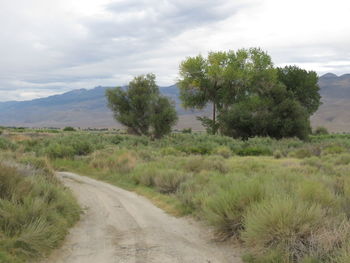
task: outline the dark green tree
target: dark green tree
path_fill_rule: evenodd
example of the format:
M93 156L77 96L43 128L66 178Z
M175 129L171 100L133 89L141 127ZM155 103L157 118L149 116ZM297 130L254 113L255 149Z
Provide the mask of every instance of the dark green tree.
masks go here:
M253 136L271 136L277 138L296 136L305 139L310 132L309 116L316 111L320 104L320 99L317 75L312 71L306 71L296 67L274 68L270 55L258 48L252 48L235 51L209 53L207 58L200 56L185 59L180 66L180 79L179 83L180 97L185 107L204 109L210 102L213 106L213 118L201 117L199 118L208 131L213 133L217 131L230 136L247 138Z
M221 130L223 134L234 137L239 137L245 139L255 136L270 136L275 138L292 137L296 136L301 139L306 139L310 131L310 127L309 116L306 110L298 101L294 99L284 86L280 84L267 90L264 94L248 96L239 102L233 105L225 112L220 115L220 121L222 126Z
M116 120L127 127L129 132L133 134L151 136L159 138L171 131L171 127L176 123L177 117L174 105L169 99L160 95L158 86L156 84L155 80L156 78L154 74L148 74L135 77L126 88L119 87L107 90L106 95L108 102L108 106L112 111Z
M287 66L283 68L277 68L278 80L283 83L286 87L301 104L302 106L306 108L309 114L311 115L316 112L321 103L321 97L319 93L318 78L316 72L312 71L307 71L296 66Z
M156 138L160 138L167 134L171 133L171 128L175 125L178 119L176 110L173 102L172 102L167 98L163 96L158 96L154 104L153 112L151 122L152 123L153 135Z

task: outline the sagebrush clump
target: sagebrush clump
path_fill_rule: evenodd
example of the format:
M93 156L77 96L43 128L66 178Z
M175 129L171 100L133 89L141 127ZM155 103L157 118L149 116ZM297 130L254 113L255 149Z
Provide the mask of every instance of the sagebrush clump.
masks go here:
M45 255L52 249L58 246L67 233L68 229L78 220L80 212L80 208L69 191L60 184L50 173L46 173L44 164L39 161L32 176L23 176L16 167L4 163L0 163L0 262L27 262L32 259L41 257ZM42 172L38 171L43 168ZM29 163L36 163L32 161Z

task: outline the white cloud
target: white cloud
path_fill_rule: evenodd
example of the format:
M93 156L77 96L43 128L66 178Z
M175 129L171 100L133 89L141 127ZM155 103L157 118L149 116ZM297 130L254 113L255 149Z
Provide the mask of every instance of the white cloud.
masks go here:
M254 46L258 46L268 51L277 65L294 64L316 71L321 74L329 71L339 74L350 73L350 41L348 17L350 10L350 3L346 0L327 1L323 0L240 0L234 1L224 0L74 0L49 1L45 0L1 0L0 15L0 58L0 101L15 99L23 100L62 92L76 88L91 88L98 85L116 86L126 84L134 75L151 72L157 74L160 86L173 84L177 77L178 65L186 57L214 50L223 50Z

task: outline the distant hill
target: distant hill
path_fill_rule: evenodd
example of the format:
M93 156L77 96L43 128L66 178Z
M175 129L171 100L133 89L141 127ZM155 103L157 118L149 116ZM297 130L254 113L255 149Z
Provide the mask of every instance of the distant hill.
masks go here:
M311 119L313 127L320 126L324 126L331 131L336 132L350 132L350 74L346 74L339 76L331 73L327 73L319 78L320 93L322 97L322 101L323 103L318 110Z
M29 101L20 101L0 102L0 125L7 126L46 127L61 127L70 126L86 128L101 128L108 127L121 128L120 124L116 123L110 111L106 105L105 90L108 88L99 86L93 89L83 89L75 90L62 94ZM313 126L325 126L330 130L335 132L350 131L350 74L339 76L329 73L319 77L319 82L323 103L317 112L311 118ZM182 108L177 87L174 85L167 87L160 87L161 93L169 97L175 101L177 110L180 118L177 127L179 129L191 127L196 130L203 129L200 124L196 119L196 115L209 115L210 109L203 112L194 112L190 110L186 110Z
M113 128L119 128L123 127L114 120L111 112L107 107L107 102L105 96L105 92L108 87L102 87L100 86L90 90L84 89L74 90L63 94L27 101L18 101L0 102L0 125L7 126L42 127L61 127L70 126L86 128L102 128L106 127ZM179 115L179 121L177 127L180 129L190 127L197 129L201 129L201 125L196 119L196 115L194 111L182 109L178 95L178 91L175 85L167 87L160 87L161 93L169 97L176 103L176 107Z

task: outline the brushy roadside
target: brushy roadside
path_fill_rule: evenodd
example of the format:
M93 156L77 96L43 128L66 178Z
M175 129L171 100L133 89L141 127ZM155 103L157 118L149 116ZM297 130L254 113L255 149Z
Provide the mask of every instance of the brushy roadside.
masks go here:
M80 212L80 208L70 191L63 186L53 175L52 171L44 158L28 158L21 160L24 164L19 164L12 161L4 160L0 161L0 263L10 263L31 262L44 256L59 245L66 235L69 229L79 218Z
M53 137L22 141L15 143L16 152L27 158L49 158L51 163L57 168L68 169L120 186L138 191L160 201L160 205L181 213L186 213L205 220L216 228L218 239L224 240L230 238L237 240L247 248L244 261L249 263L292 262L310 263L315 262L341 263L350 262L350 205L350 135L338 135L314 136L308 143L295 139L275 140L268 138L253 138L247 141L242 141L220 136L211 136L203 134L174 134L158 141L152 141L146 138L123 135L83 133L65 135L59 134Z

